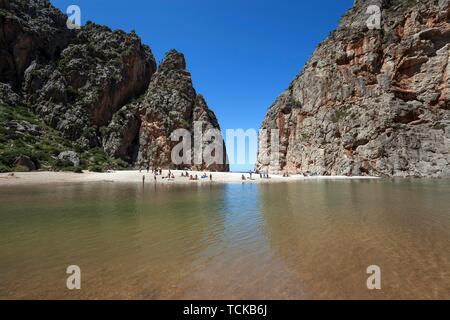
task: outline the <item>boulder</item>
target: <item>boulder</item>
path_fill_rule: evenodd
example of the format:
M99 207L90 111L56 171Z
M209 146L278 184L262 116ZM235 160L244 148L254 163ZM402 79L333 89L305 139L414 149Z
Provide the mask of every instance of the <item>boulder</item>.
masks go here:
M0 104L12 106L16 106L20 104L21 102L21 98L18 94L13 91L11 86L10 84L0 83Z
M23 155L17 158L14 163L14 167L22 169L22 168L27 170L28 171L33 171L37 170L36 164L27 156L23 156Z
M15 120L11 120L5 124L5 128L12 134L28 133L28 134L36 136L40 136L42 134L43 130L40 126L33 124L29 123L28 121L22 120L21 121Z
M74 167L78 167L80 165L80 161L79 157L77 153L73 151L63 151L65 152L61 152L58 156L58 159L65 162L71 163Z

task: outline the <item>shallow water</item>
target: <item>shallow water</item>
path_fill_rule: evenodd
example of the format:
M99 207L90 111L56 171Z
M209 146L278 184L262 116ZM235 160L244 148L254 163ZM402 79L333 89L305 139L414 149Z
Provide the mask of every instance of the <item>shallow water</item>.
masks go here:
M450 180L369 180L347 181L310 181L261 185L241 184L214 185L201 187L149 186L107 183L28 187L0 187L0 299L27 298L50 299L353 299L450 298ZM382 271L382 291L369 291L366 286L366 268L371 265L379 265ZM66 289L66 268L70 265L79 265L82 273L82 288L79 292Z

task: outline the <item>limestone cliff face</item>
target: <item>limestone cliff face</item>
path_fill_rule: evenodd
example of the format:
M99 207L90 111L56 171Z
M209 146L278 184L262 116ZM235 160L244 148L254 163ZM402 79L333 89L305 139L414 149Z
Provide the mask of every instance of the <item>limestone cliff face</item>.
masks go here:
M60 132L80 150L102 149L111 156L125 160L131 165L135 164L140 153L140 161L156 162L161 166L170 166L170 133L177 128L192 129L192 123L198 117L206 120L204 125L219 128L217 120L204 101L195 92L182 55L174 51L169 53L156 74L157 66L150 48L142 43L140 39L134 32L128 33L118 30L114 31L106 27L89 22L79 30L68 30L66 23L67 17L51 5L48 0L0 0L0 103L7 106L26 105L46 123ZM165 151L156 156L152 151L161 147ZM225 165L214 169L227 170Z
M146 95L140 105L142 116L142 122L139 137L139 150L138 163L156 166L172 166L171 156L172 148L180 142L171 140L171 133L178 129L185 129L191 132L192 140L194 144L194 125L195 121L202 122L203 132L209 129L220 129L218 122L214 114L208 107L203 97L197 94L193 87L190 73L186 69L185 57L173 49L166 56L152 79ZM205 164L191 165L181 165L177 168L191 167L200 170L206 169L220 171L229 171L226 162L226 152L224 147L224 156L221 164L216 164L209 166ZM203 141L205 148L211 141ZM191 156L192 162L195 159Z
M262 130L279 129L280 148L277 155L270 154L270 144L260 148L258 168L263 170L332 175L353 175L437 177L450 176L450 118L449 89L450 12L448 0L407 1L403 0L366 1L360 0L344 15L337 30L319 45L301 72L270 108L262 125ZM381 29L368 30L366 22L369 16L366 12L369 5L378 5L382 11ZM279 163L265 161L267 155L280 159Z
M23 90L27 95L28 102L39 115L48 123L60 131L70 140L75 140L88 147L97 147L101 146L99 129L109 124L113 116L119 109L133 98L144 93L156 68L156 64L149 48L143 45L135 33L127 34L121 31L112 31L108 28L89 23L78 32L67 47L63 49L59 58L49 63L33 61L25 71L23 86Z

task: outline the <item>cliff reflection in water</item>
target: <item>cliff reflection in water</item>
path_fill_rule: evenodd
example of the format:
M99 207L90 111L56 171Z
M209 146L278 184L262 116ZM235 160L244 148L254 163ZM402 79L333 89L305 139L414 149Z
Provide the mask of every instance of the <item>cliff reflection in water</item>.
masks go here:
M368 299L373 298L447 298L450 285L450 217L448 193L450 189L449 181L321 181L279 185L275 189L270 186L261 186L261 211L266 222L267 238L273 250L293 275L292 281L298 283L302 289L304 298ZM379 265L382 270L382 291L368 291L366 285L367 277L366 270L369 265Z

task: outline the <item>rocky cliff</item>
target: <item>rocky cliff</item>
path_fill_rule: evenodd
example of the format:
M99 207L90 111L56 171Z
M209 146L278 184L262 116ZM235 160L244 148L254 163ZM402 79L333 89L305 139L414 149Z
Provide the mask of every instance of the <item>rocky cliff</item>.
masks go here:
M449 89L450 9L448 0L380 0L376 1L358 0L350 10L343 16L337 29L319 45L301 72L270 108L262 125L263 132L278 129L280 147L272 153L270 141L265 141L270 134L261 134L257 166L260 170L283 171L324 175L365 175L399 177L450 177L450 118ZM381 28L369 29L366 22L369 17L367 10L370 5L377 5L381 10ZM279 161L266 161L268 157Z
M108 157L124 159L130 165L135 165L140 154L140 161L166 167L172 167L169 148L173 145L167 142L172 131L178 128L192 129L197 109L202 109L209 116L203 118L206 127L219 128L217 120L204 101L195 91L186 68L183 55L171 50L158 69L150 48L142 43L140 39L134 32L128 33L118 30L114 31L106 27L89 22L79 30L69 30L66 25L67 17L45 0L0 0L0 104L4 107L24 106L47 125L54 128L79 154L93 149L104 151ZM217 170L228 170L225 165L209 168ZM162 147L163 152L151 152ZM5 114L11 115L6 109Z
M142 122L139 143L139 164L148 163L155 166L170 162L172 150L179 141L172 141L171 133L178 129L185 129L194 133L194 122L201 122L203 132L209 129L220 129L216 116L208 107L203 97L197 94L193 87L190 73L186 69L185 57L173 49L166 56L152 80L146 95L140 105L142 112ZM195 169L202 170L206 169L218 171L228 171L226 152L223 152L222 162L207 166L202 160L202 164L194 165ZM211 141L203 141L202 153ZM194 141L191 139L191 153L194 149ZM189 156L194 161L194 153ZM179 169L187 166L179 165Z
M68 46L62 49L58 59L43 62L33 61L25 71L22 87L29 105L48 123L64 134L66 138L76 141L82 145L89 148L101 146L101 136L99 129L109 124L114 114L124 105L145 92L156 67L153 56L149 48L141 44L140 40L135 33L127 34L121 31L112 31L108 28L89 23L71 39Z
M25 70L34 60L45 61L50 61L58 58L62 49L68 45L69 41L75 34L66 27L67 17L45 0L35 0L31 1L19 0L0 0L0 41L1 45L0 50L0 82L12 85L14 89L18 89L22 83Z

